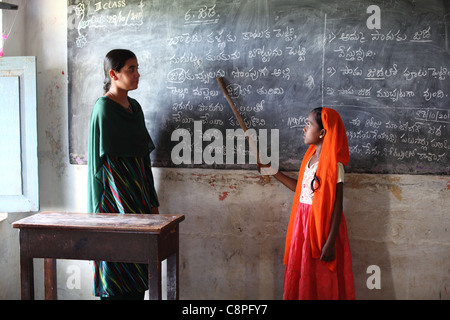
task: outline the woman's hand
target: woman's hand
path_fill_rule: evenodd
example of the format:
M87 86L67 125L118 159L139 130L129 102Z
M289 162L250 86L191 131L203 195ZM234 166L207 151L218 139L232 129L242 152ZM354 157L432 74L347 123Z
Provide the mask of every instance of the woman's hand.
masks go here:
M152 207L151 210L151 214L159 214L159 208L157 207Z

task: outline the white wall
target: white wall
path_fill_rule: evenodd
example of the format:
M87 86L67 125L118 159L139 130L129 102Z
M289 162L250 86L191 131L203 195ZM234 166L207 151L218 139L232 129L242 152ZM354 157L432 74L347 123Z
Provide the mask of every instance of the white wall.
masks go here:
M283 268L282 261L285 236L293 194L275 181L268 184L252 171L166 169L155 168L154 172L161 203L161 213L186 214L186 219L181 226L181 261L180 282L182 299L282 299ZM358 299L433 299L446 298L444 288L450 289L450 216L448 211L450 195L449 176L369 175L347 175L344 204L353 258L356 292ZM38 67L38 108L40 191L41 211L86 211L86 167L69 165L68 146L67 61L66 22L66 0L8 0L21 6L20 16L5 48L5 55L37 55ZM11 230L11 223L24 215L10 215L8 220L0 223L0 299L16 299L20 298L18 274L18 243L17 230ZM89 262L62 261L58 263L59 299L92 299L91 276ZM366 281L370 275L366 273L369 265L378 265L381 269L381 290L368 290ZM79 266L82 276L80 289L70 289L67 285L69 266ZM37 261L36 282L37 297L42 299L42 261Z

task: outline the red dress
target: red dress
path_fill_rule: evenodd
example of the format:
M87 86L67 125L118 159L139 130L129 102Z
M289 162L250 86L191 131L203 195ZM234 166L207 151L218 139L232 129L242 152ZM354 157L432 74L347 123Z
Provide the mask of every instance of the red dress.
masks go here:
M309 222L311 207L310 200L304 198L304 194L311 191L309 183L303 183L302 188L303 190L293 228L289 258L285 268L284 289L284 299L289 300L321 300L354 299L355 297L350 248L348 239L346 222L344 216L342 216L338 235L336 239L335 246L337 263L336 272L332 271L318 259L312 258L309 228ZM305 170L305 177L310 174L309 170L315 170L314 165L312 168ZM310 181L307 178L302 181Z

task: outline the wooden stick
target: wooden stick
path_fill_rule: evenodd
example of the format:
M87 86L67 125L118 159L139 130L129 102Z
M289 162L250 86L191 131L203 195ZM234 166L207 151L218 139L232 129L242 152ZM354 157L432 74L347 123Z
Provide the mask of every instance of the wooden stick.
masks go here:
M249 137L247 133L248 129L243 120L236 106L230 96L223 78L219 77L217 80L230 106L243 131L244 131L246 137L249 143L250 147L256 155L257 159L257 163L260 164L260 160L259 153L257 147L254 142L254 140ZM266 180L267 183L270 183L270 177L268 176L264 176Z

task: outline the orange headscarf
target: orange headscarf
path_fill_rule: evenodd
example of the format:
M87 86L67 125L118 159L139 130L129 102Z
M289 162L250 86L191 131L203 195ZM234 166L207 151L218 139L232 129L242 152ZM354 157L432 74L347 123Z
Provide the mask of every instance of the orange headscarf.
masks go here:
M310 233L312 257L316 259L320 258L322 249L327 239L330 230L332 213L334 208L337 179L337 163L341 162L344 166L348 164L349 158L349 150L347 137L344 125L337 111L329 108L322 108L321 117L326 134L324 138L316 174L320 182L319 188L315 191L313 199L310 217ZM298 208L303 176L306 165L316 150L315 145L311 145L304 156L300 170L289 223L286 240L284 260L285 265L288 261L294 223ZM334 272L336 269L336 260L325 263L330 270Z

